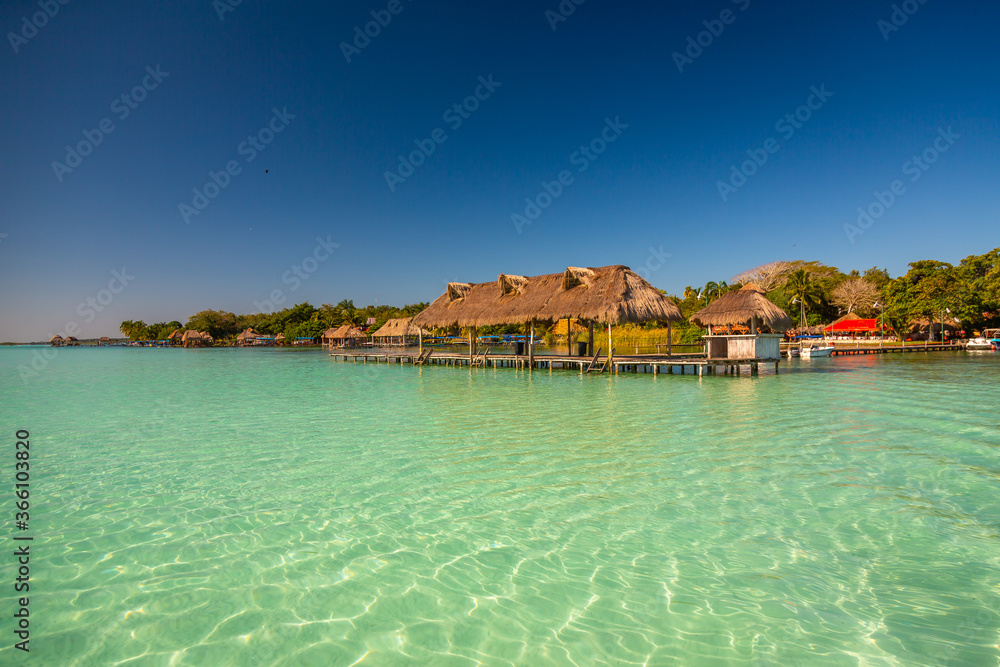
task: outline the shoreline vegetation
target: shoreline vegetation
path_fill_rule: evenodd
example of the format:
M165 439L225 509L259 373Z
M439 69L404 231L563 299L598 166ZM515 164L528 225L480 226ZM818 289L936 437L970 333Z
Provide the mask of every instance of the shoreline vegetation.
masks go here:
M741 272L728 281L710 282L700 287L687 286L681 295L664 294L678 306L685 321L673 323L669 335L665 322L618 326L614 332L615 345L622 349L670 344L683 346L699 344L706 330L690 322L691 315L727 293L753 282L766 293L766 297L800 323L791 333L822 334L822 326L850 313L879 320L886 330L886 340L921 341L945 338L967 337L981 329L1000 326L1000 247L979 255L970 255L956 265L931 259L911 262L907 274L892 279L886 270L876 267L846 273L817 261L775 261ZM191 330L211 335L213 346L237 345L237 335L249 329L263 336L282 337L284 344L313 341L318 345L325 330L346 324L370 335L392 318L412 318L429 306L426 301L399 307L381 305L355 306L351 299L317 307L305 302L273 313L236 314L219 310L202 310L183 323L176 321L151 323L129 320L121 323L120 332L130 341L167 341ZM566 320L534 329L538 344L566 345ZM479 328L477 336L528 335L529 327L523 323ZM584 329L573 323L571 336L574 341L587 337ZM435 330L434 335L462 336L462 330ZM103 339L88 344L121 344L123 339Z

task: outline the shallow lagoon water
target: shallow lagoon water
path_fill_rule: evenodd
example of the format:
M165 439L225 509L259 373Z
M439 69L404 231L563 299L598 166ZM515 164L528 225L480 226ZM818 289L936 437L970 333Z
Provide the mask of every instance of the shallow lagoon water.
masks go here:
M32 433L32 665L634 664L639 665L997 665L1000 658L1000 355L952 353L871 356L784 362L781 374L750 378L650 375L584 376L571 372L343 364L311 350L62 349L39 375L22 382L17 366L30 364L34 347L0 349L5 469L12 470L15 429ZM0 664L22 664L9 636L0 649ZM5 617L13 602L6 583L0 598Z

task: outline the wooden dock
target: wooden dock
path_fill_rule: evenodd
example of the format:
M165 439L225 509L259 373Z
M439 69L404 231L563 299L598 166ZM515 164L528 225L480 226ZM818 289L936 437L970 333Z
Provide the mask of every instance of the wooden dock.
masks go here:
M455 367L533 369L550 371L558 369L575 371L581 374L623 373L714 375L757 375L761 366L773 365L774 373L778 373L780 361L772 359L707 359L704 354L651 355L614 355L609 366L607 356L585 357L562 355L538 355L492 354L486 351L471 356L464 352L441 352L426 347L422 354L417 351L377 351L362 349L330 350L329 355L335 359L344 362L451 366ZM935 345L839 347L830 356L916 352L964 351L961 344L939 344Z
M330 356L340 361L367 363L458 366L550 370L560 369L577 371L581 374L610 372L617 373L623 372L660 374L725 375L757 374L761 365L772 365L777 374L779 361L772 359L707 359L702 355L617 355L612 358L610 368L606 356L586 357L555 355L525 355L480 353L471 357L468 353L445 352L434 352L429 357L415 352L372 352L364 350L338 350L329 352Z

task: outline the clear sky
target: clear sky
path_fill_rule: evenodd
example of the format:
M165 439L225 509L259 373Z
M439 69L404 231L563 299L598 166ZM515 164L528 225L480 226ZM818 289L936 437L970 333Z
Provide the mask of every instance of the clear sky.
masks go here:
M204 0L176 3L9 0L0 7L0 147L0 287L0 340L44 340L74 321L84 337L115 335L123 319L182 320L206 307L252 313L277 289L286 302L409 303L436 299L448 281L488 281L502 272L532 275L577 266L627 264L673 294L774 259L815 259L847 270L878 265L899 276L911 260L934 258L953 262L999 245L1000 5L988 3L907 0L898 4L857 0L817 3L719 0L695 3L565 1L467 3L409 0L342 3ZM859 207L882 214L856 228Z

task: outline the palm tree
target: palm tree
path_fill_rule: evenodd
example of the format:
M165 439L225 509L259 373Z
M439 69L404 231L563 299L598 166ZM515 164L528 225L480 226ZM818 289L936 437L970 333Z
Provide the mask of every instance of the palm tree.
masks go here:
M813 280L810 272L804 269L799 269L789 274L785 284L785 293L793 298L791 302L800 304L800 327L805 328L805 312L806 306L815 307L820 304L822 297L822 289L819 283Z

